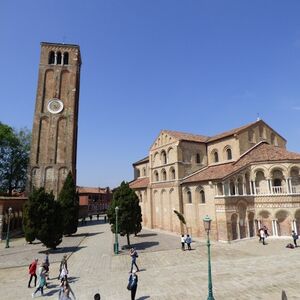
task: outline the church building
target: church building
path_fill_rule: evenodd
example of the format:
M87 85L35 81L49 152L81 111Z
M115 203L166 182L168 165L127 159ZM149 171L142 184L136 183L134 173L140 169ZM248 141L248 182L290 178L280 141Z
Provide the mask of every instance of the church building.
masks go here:
M300 154L287 151L285 138L278 133L262 120L257 121L243 126L211 137L168 130L162 130L152 145L147 156L143 159L133 163L134 173L134 179L130 184L131 188L135 190L140 200L143 217L143 226L150 228L156 228L181 234L185 231L174 212L176 210L183 214L186 220L188 233L196 237L206 237L202 219L208 214L212 219L211 239L227 242L247 238L255 237L258 229L265 225L269 230L270 235L275 237L290 236L292 229L300 235Z

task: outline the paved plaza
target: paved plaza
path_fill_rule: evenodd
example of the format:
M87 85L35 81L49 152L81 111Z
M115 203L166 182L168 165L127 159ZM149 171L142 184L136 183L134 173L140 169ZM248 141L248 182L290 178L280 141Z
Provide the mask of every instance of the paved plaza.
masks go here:
M289 299L300 299L300 249L286 249L285 245L291 240L268 240L268 245L264 246L258 243L256 239L230 244L212 243L212 264L214 295L216 300L239 299L268 299L272 300L281 299L283 290ZM115 300L130 299L130 294L126 289L130 264L130 257L125 249L117 256L112 253L114 238L108 225L100 221L93 221L84 226L80 227L76 235L72 237L66 238L55 254L50 253L50 277L54 278L50 280L49 289L46 289L44 299L58 299L58 282L57 278L59 262L63 254L69 254L68 263L70 274L71 286L78 300L93 299L93 295L97 292L101 292L101 299L110 299ZM137 262L141 270L138 274L139 280L136 300L153 299L207 299L207 248L204 240L193 243L193 251L180 251L180 237L157 231L143 230L139 236L131 237L131 241L139 250L140 255ZM43 259L45 248L40 244L26 245L23 239L13 240L9 249L4 249L5 243L0 243L0 299L31 299L32 289L27 289L28 273L28 266L34 256ZM126 238L121 238L120 243L121 247L125 244Z

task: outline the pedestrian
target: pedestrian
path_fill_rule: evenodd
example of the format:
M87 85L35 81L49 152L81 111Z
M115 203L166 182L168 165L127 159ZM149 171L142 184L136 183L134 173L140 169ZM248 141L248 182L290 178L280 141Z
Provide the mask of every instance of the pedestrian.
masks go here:
M133 248L130 249L131 263L131 268L130 273L132 273L133 269L133 264L136 268L136 270L138 273L139 269L136 263L136 259L138 258L138 254L136 250Z
M189 235L188 233L187 236L185 240L186 243L188 247L188 250L191 250L191 244L192 240L190 236Z
M66 275L68 275L67 259L67 255L64 255L62 259L60 264L59 271L58 279L62 280Z
M131 291L131 300L135 300L135 297L137 288L138 280L138 275L137 277L136 272L134 269L133 272L130 274L127 289Z
M181 248L184 252L185 250L185 238L183 234L181 236Z
M36 287L37 277L36 272L38 260L36 257L31 264L29 266L29 270L30 278L28 284L28 288L32 287L31 286L31 282L33 277L34 277L34 287Z
M35 295L40 289L42 297L44 293L43 294L43 289L46 284L45 274L46 272L44 263L39 267L38 274L39 278L38 282L38 286L34 293L33 292L32 297L33 299Z
M99 214L96 215L97 219L98 221L99 219Z
M49 258L49 253L50 252L46 251L45 256L46 254L44 264L45 264L46 274L46 279L49 280L49 265L50 267Z
M263 245L267 245L265 243L265 232L263 228L262 227L259 231L260 236L260 240L258 241L262 241Z
M268 229L266 226L263 226L264 234L265 234L265 238L267 238L269 236Z
M100 300L101 298L99 293L98 293L94 295L94 300Z
M299 237L297 233L293 230L292 232L292 236L294 243L295 247L299 247L297 245L297 240Z
M70 286L68 282L67 276L65 276L61 283L60 287L59 296L59 300L72 300L70 294L72 295L74 300L76 299L75 295Z

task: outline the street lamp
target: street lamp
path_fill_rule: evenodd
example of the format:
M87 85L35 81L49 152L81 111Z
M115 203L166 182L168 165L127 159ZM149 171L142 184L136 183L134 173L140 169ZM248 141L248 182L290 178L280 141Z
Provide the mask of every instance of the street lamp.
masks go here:
M12 208L10 206L8 209L8 221L7 230L6 243L6 247L4 248L9 248L9 237L10 221L10 217L12 212Z
M116 254L118 254L119 250L118 237L118 214L119 208L117 205L115 208L116 221L115 228L115 237L114 252Z
M211 266L210 249L210 243L209 234L211 227L211 222L212 220L207 214L203 219L205 231L207 232L207 238L208 256L208 296L207 300L214 300L212 286Z

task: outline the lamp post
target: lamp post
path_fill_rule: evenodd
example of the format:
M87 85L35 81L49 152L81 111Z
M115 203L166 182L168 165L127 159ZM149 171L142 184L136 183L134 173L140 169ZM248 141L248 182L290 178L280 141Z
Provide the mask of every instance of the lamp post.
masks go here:
M115 237L114 252L116 254L118 254L119 250L118 237L118 214L119 208L117 205L115 208L116 221L115 228Z
M12 212L12 208L10 206L8 209L8 221L7 230L6 243L6 247L4 248L9 248L9 237L10 221L10 217Z
M207 238L208 256L208 296L207 300L214 300L212 286L211 266L210 249L210 243L209 234L211 227L211 222L212 220L207 214L203 219L205 231L207 232Z

